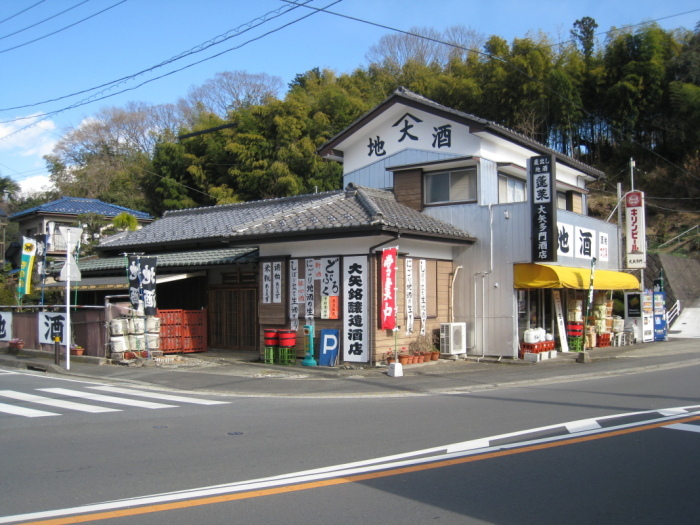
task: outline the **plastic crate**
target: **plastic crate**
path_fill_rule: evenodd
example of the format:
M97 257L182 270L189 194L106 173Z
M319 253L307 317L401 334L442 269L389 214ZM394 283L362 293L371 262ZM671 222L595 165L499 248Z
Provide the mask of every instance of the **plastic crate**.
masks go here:
M597 335L597 339L596 343L597 347L607 347L611 346L611 334L609 333L601 333Z
M569 350L572 351L579 352L583 350L583 341L581 337L568 337L567 339Z

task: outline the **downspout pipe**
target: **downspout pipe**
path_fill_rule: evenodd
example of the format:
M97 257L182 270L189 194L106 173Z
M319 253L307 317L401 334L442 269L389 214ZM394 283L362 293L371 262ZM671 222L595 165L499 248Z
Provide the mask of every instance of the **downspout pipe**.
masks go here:
M494 254L493 246L494 242L493 223L493 204L488 204L489 218L489 264L488 271L481 272L482 278L482 317L481 324L482 348L481 357L476 361L478 362L485 357L486 342L487 340L485 323L486 317L485 313L486 305L486 288L485 286L486 276L492 273L493 269L493 260Z

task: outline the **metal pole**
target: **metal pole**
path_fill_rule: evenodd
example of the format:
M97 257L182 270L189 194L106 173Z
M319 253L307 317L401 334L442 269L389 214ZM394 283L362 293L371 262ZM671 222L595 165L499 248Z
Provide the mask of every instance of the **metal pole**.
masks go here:
M66 347L66 370L70 370L70 349L71 333L70 310L70 267L69 260L72 247L70 243L66 243L66 263L67 268L66 273L66 339L65 345Z

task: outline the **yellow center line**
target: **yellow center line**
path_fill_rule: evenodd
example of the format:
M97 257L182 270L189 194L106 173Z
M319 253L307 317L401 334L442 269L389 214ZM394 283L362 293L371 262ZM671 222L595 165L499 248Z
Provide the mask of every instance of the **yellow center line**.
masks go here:
M476 455L392 469L384 471L368 473L266 489L243 492L147 506L59 518L32 522L24 525L63 525L109 519L213 504L288 493L318 488L369 480L451 466L523 453L590 441L648 430L674 424L700 420L700 415L685 418L622 429L600 434L594 434L580 437L504 450L497 451Z

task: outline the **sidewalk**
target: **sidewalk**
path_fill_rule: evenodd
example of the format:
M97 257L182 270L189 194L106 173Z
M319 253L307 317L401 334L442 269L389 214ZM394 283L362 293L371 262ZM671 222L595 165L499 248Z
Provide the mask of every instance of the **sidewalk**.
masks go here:
M589 351L591 363L576 363L578 353L559 353L557 358L534 364L518 360L469 357L455 361L443 359L428 363L403 366L404 377L388 377L386 367L353 366L348 368L314 367L301 366L301 359L294 365L271 365L258 362L258 353L217 351L181 355L171 363L159 364L147 361L137 366L116 365L105 359L81 356L71 356L70 370L65 370L63 359L60 366L55 365L53 353L25 350L16 354L0 353L0 367L25 369L93 381L127 383L139 388L175 389L215 395L313 397L403 396L407 395L468 392L528 384L561 382L594 377L603 377L700 364L700 350L696 339L673 338L667 342L650 343L621 347L597 348Z

